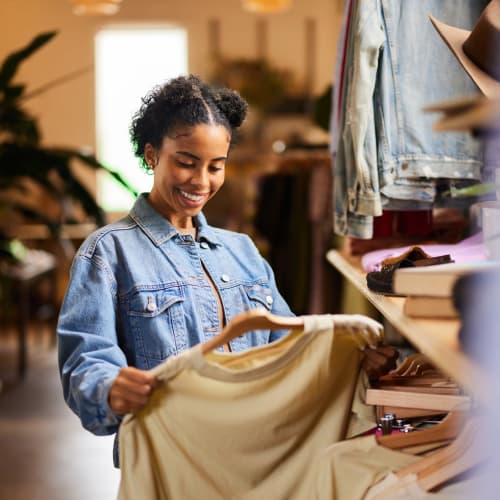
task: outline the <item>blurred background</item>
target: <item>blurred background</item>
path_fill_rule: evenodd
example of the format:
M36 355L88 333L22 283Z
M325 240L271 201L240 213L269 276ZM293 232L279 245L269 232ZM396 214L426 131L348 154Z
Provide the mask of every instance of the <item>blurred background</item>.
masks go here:
M250 113L228 165L226 186L204 211L212 224L250 234L277 271L277 283L296 314L339 311L339 278L323 257L333 243L331 196L331 170L328 129L336 49L344 7L344 0L121 0L2 0L0 7L0 158L0 401L0 497L14 499L108 499L115 496L120 473L112 467L112 437L96 437L81 428L78 419L65 407L57 373L55 323L66 286L71 259L81 242L95 227L117 219L129 210L136 193L149 190L152 181L133 158L128 136L129 119L139 106L141 97L154 85L179 74L192 73L239 90L250 103Z

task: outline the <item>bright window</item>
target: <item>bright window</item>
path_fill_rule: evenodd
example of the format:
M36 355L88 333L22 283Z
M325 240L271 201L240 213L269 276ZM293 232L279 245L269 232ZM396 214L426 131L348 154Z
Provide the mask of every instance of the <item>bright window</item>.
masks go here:
M141 168L137 159L133 154L128 131L132 116L140 107L141 99L152 87L161 83L170 78L187 73L187 34L185 30L177 27L161 27L155 26L136 28L111 28L102 30L96 35L95 44L96 76L96 114L97 156L101 162L118 171L140 192L149 191L152 184L152 177ZM98 177L98 201L107 211L124 211L129 209L133 202L133 197L125 191L105 173L100 173Z

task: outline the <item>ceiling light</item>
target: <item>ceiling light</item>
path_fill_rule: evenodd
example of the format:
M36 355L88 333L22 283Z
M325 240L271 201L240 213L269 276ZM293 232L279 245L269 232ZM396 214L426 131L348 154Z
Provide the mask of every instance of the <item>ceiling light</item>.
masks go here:
M70 0L73 5L73 13L77 15L112 15L117 13L120 7L122 0Z
M290 0L242 0L244 9L252 12L261 13L269 13L282 11L286 9L290 6Z

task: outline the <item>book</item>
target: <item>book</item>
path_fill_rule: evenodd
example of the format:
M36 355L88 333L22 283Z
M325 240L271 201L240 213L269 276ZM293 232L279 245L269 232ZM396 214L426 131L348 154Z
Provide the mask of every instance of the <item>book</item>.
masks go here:
M395 270L393 278L393 290L395 294L406 296L451 297L453 288L456 281L460 276L478 272L486 272L500 269L500 262L478 261L477 262L455 263L448 263L432 266L402 268Z
M439 297L419 296L413 295L407 297L404 303L403 310L404 314L410 317L421 318L454 318L458 317L458 312L454 305L452 297Z

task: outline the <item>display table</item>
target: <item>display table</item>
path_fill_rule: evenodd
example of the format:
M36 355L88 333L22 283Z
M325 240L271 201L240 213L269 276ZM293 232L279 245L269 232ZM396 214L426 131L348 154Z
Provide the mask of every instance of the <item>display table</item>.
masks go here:
M460 324L458 320L452 319L416 319L408 317L403 313L404 297L392 297L372 292L366 286L366 274L361 267L361 259L357 257L347 256L336 250L330 250L327 254L327 260L368 299L392 326L402 335L419 351L428 356L436 366L484 403L488 403L488 386L485 374L481 371L480 367L476 364L460 350L458 336Z
M27 360L27 329L30 316L30 293L43 279L50 279L51 290L49 300L55 308L56 301L56 261L53 255L47 252L38 250L28 250L28 255L23 263L13 266L6 267L1 269L0 275L6 287L10 292L10 300L17 313L18 357L18 374L21 379L26 372Z

